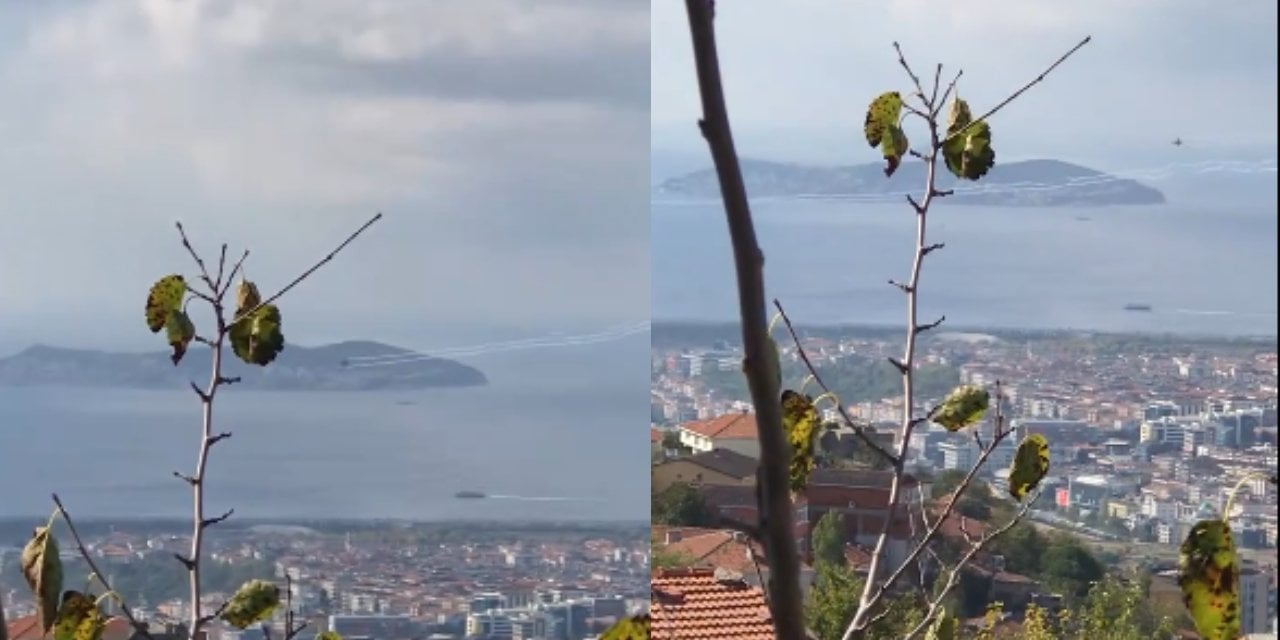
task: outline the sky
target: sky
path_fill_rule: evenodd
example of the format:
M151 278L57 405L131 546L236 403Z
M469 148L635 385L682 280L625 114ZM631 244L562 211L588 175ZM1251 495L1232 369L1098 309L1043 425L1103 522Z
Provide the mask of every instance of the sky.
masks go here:
M386 217L282 301L286 338L298 345L361 337L415 345L445 345L560 331L592 331L649 318L648 158L649 123L649 3L644 0L432 0L56 0L0 4L0 294L0 349L8 353L33 342L99 348L163 347L143 326L143 306L150 282L170 272L195 273L173 227L180 220L208 259L227 241L233 256L248 247L247 275L266 292L276 290L319 259L379 210Z
M1115 171L1167 163L1175 136L1187 142L1177 159L1275 158L1277 98L1277 3L1254 0L1071 0L975 0L960 3L929 0L838 1L826 0L735 0L718 3L716 22L719 54L732 125L741 155L787 161L845 165L878 160L862 138L861 128L867 103L882 91L911 89L891 44L897 40L917 74L929 80L938 61L944 63L944 82L963 69L958 92L980 113L1035 77L1086 35L1094 40L992 120L993 144L1000 159L1051 157ZM705 149L694 125L700 112L684 3L673 0L653 2L652 109L654 155L678 163L707 165Z

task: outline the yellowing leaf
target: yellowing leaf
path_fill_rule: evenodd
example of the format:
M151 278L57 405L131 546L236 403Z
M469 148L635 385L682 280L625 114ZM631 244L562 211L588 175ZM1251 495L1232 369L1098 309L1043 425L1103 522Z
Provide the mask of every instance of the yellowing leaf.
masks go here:
M180 310L174 310L170 315L165 326L168 341L172 349L171 360L175 366L179 363L185 354L190 343L195 338L195 327L187 314Z
M925 640L956 640L957 632L957 620L946 613L942 613L934 622L929 629Z
M221 616L224 621L236 628L242 630L253 624L269 619L280 602L280 590L277 585L263 580L250 580L242 585L231 598Z
M933 421L953 432L973 424L982 419L989 406L990 397L988 392L979 386L971 385L963 385L950 392L934 415Z
M1042 434L1034 433L1029 435L1019 444L1008 480L1009 493L1016 499L1020 500L1034 490L1047 474L1050 466L1049 443Z
M1222 519L1199 521L1191 530L1180 547L1179 566L1179 585L1183 593L1183 600L1200 636L1205 640L1235 640L1240 633L1238 581L1239 577L1239 562L1230 528Z
M959 178L976 181L986 174L994 164L995 153L991 146L991 133L990 126L985 120L970 126L973 121L968 104L957 96L954 100L950 110L946 141L943 146L943 156L948 169Z
M37 527L24 549L21 558L21 567L23 575L36 600L38 618L41 624L41 630L46 633L52 628L56 619L61 592L63 575L57 543L48 527Z
M903 103L899 92L886 92L874 99L868 107L864 123L864 135L869 145L873 148L879 146L886 161L885 175L890 177L896 170L907 151L909 143L905 134L899 125Z
M784 429L791 447L791 455L789 467L790 488L792 492L803 491L808 483L809 476L814 466L814 447L815 437L818 432L819 416L811 398L791 390L785 390L781 396L782 419Z
M91 597L75 590L68 590L63 594L61 607L58 613L54 634L55 640L101 640L105 627L106 619Z
M258 306L261 302L261 298L255 284L242 278L237 288L237 304L235 313L238 318Z
M279 309L274 305L266 305L259 308L250 315L232 325L228 330L233 352L246 363L265 366L274 360L284 347L284 339L281 329L281 317Z
M620 620L601 635L599 640L650 640L651 617L647 615L640 615Z
M315 636L315 640L343 640L342 636L336 632L329 630L331 631L325 631L320 633Z
M182 299L186 291L186 283L182 276L177 274L164 277L154 283L149 292L146 305L146 320L149 330L153 333L158 333L167 323L171 313L181 309Z

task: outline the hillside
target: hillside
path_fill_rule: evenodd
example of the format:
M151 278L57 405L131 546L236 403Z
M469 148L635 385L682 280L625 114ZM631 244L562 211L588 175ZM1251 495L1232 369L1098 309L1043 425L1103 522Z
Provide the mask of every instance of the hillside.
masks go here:
M312 391L321 390L363 391L475 386L488 384L485 375L473 367L449 359L424 357L398 360L376 366L359 366L363 358L412 354L409 350L369 341L350 341L316 347L287 346L275 362L265 368L247 365L229 354L224 359L225 375L242 378L243 387L266 390ZM185 386L192 379L202 384L208 377L211 351L195 344L180 365L175 367L164 350L147 353L116 353L38 345L6 358L0 358L0 386L46 386L53 385L140 388L168 388Z
M947 203L966 205L1010 206L1090 206L1163 204L1166 198L1160 191L1132 180L1117 177L1085 167L1055 160L1029 160L997 164L981 182L960 184L949 172L940 171L938 188L956 190ZM918 192L924 181L924 164L919 161L904 162L892 178L885 178L882 162L836 168L743 159L742 172L749 196L753 198L810 198L891 199ZM654 199L689 200L714 199L720 196L714 169L704 169L661 182L653 191Z

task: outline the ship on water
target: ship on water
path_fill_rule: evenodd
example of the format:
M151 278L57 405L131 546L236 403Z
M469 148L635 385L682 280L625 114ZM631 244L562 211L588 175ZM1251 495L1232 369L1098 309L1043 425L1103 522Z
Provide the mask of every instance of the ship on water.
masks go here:
M1148 312L1152 311L1152 307L1148 304L1136 303L1129 303L1124 306L1124 310L1128 311L1141 312Z
M460 491L455 494L455 498L462 499L482 499L488 497L485 493L476 491L464 490L465 491Z

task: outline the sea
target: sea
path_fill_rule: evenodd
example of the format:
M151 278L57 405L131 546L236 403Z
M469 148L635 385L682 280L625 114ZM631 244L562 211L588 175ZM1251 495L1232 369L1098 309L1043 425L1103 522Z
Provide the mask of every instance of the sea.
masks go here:
M302 519L494 520L513 521L647 521L649 512L648 407L648 337L646 333L614 343L491 355L463 359L489 375L488 387L400 392L263 392L227 387L220 392L215 407L215 430L234 434L214 447L209 463L207 512L212 516L234 507L236 517L283 522ZM191 491L172 472L192 473L200 434L200 403L189 388L168 390L128 390L89 388L0 388L0 518L33 517L42 521L52 509L50 494L56 491L76 519L189 518ZM485 492L488 499L457 499L455 493L465 490Z
M1275 204L1244 206L1185 205L1037 208L946 205L945 199L928 215L927 242L946 245L926 258L920 286L922 322L944 316L950 328L1068 329L1107 332L1131 332L1237 336L1275 336L1277 332L1277 212ZM780 300L795 323L901 325L906 315L903 295L887 281L909 279L915 235L915 214L906 204L789 199L753 201L752 211L764 255L767 295ZM723 211L719 202L670 202L652 205L652 314L655 320L732 320L738 316L733 263ZM1124 310L1127 304L1151 305L1149 313Z

